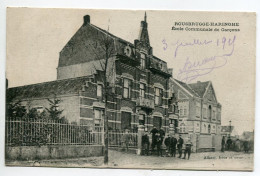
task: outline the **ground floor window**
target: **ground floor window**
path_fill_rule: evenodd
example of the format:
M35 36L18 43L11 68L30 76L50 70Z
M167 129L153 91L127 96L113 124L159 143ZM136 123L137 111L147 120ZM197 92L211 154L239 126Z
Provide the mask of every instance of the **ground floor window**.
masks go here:
M102 121L104 113L104 110L102 109L94 109L94 122L95 126L102 126Z
M144 114L140 114L139 117L139 125L145 125L145 115Z
M160 117L154 116L153 119L153 126L154 126L158 129L160 129L162 126L162 118Z
M131 113L129 112L122 112L121 115L121 128L122 130L129 129L130 131L131 127Z

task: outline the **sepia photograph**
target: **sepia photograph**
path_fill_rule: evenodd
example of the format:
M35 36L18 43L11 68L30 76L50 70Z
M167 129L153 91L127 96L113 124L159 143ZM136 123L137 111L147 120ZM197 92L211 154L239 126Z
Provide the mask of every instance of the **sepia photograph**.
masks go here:
M6 68L5 159L5 166L104 168L174 170L213 170L254 171L255 94L256 62L256 12L224 12L153 10L124 10L37 8L7 7L6 12Z

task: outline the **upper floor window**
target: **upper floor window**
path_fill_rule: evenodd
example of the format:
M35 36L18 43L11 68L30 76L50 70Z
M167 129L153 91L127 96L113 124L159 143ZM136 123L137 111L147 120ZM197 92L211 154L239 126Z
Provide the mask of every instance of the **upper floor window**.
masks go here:
M102 97L102 85L98 84L97 87L97 95L98 97Z
M188 112L187 106L185 105L181 105L180 108L180 116L186 116Z
M130 98L131 96L131 80L127 79L124 79L123 84L123 97L126 98Z
M185 133L185 124L183 123L180 124L179 133Z
M216 118L216 112L217 111L213 110L212 115L212 119L215 120Z
M186 116L187 114L187 106L184 106L184 108L183 115Z
M206 134L207 127L205 123L204 125L203 132L205 132Z
M216 133L216 127L214 126L212 126L212 133Z
M145 84L144 83L140 83L140 97L145 98Z
M208 107L208 119L210 119L211 121L212 117L212 108L210 104Z
M180 107L179 111L181 117L182 116L184 111L183 106L178 106Z
M221 118L221 113L220 109L218 109L217 116L217 120L219 120L220 122Z
M203 108L203 118L207 118L206 116L207 112L206 114L206 108Z
M201 113L201 107L200 103L197 102L196 105L196 116L200 117Z
M139 125L145 125L145 115L144 114L140 114L139 117Z
M162 105L163 90L159 88L155 88L155 105Z
M211 133L211 127L212 126L208 125L208 133Z
M141 68L144 69L146 68L146 63L145 54L141 53Z

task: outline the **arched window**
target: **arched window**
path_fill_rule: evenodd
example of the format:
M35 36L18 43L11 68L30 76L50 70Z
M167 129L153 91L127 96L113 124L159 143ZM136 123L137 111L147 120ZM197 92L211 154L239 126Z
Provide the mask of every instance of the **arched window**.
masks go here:
M211 127L212 126L208 125L208 133L211 133Z
M181 133L185 133L185 124L183 123L180 124L179 132Z

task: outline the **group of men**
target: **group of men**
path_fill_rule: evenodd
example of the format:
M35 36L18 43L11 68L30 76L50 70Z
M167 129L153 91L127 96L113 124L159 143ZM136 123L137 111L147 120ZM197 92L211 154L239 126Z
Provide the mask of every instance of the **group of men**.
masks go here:
M169 156L176 157L176 149L177 149L179 154L178 158L181 158L182 154L182 149L184 144L184 140L182 138L180 134L178 139L177 139L174 134L170 135L168 134L165 139L165 132L161 127L159 130L154 126L150 133L152 136L151 152L154 153L155 146L157 149L157 155L159 156L163 156L162 153L162 145L164 141L164 143L166 147L166 152ZM144 135L142 137L142 145L144 150L144 154L147 155L149 155L149 147L150 145L149 138L147 130ZM191 150L192 142L191 144L190 137L185 144L184 156L183 159L186 159L186 154L188 154L188 159L190 158Z

